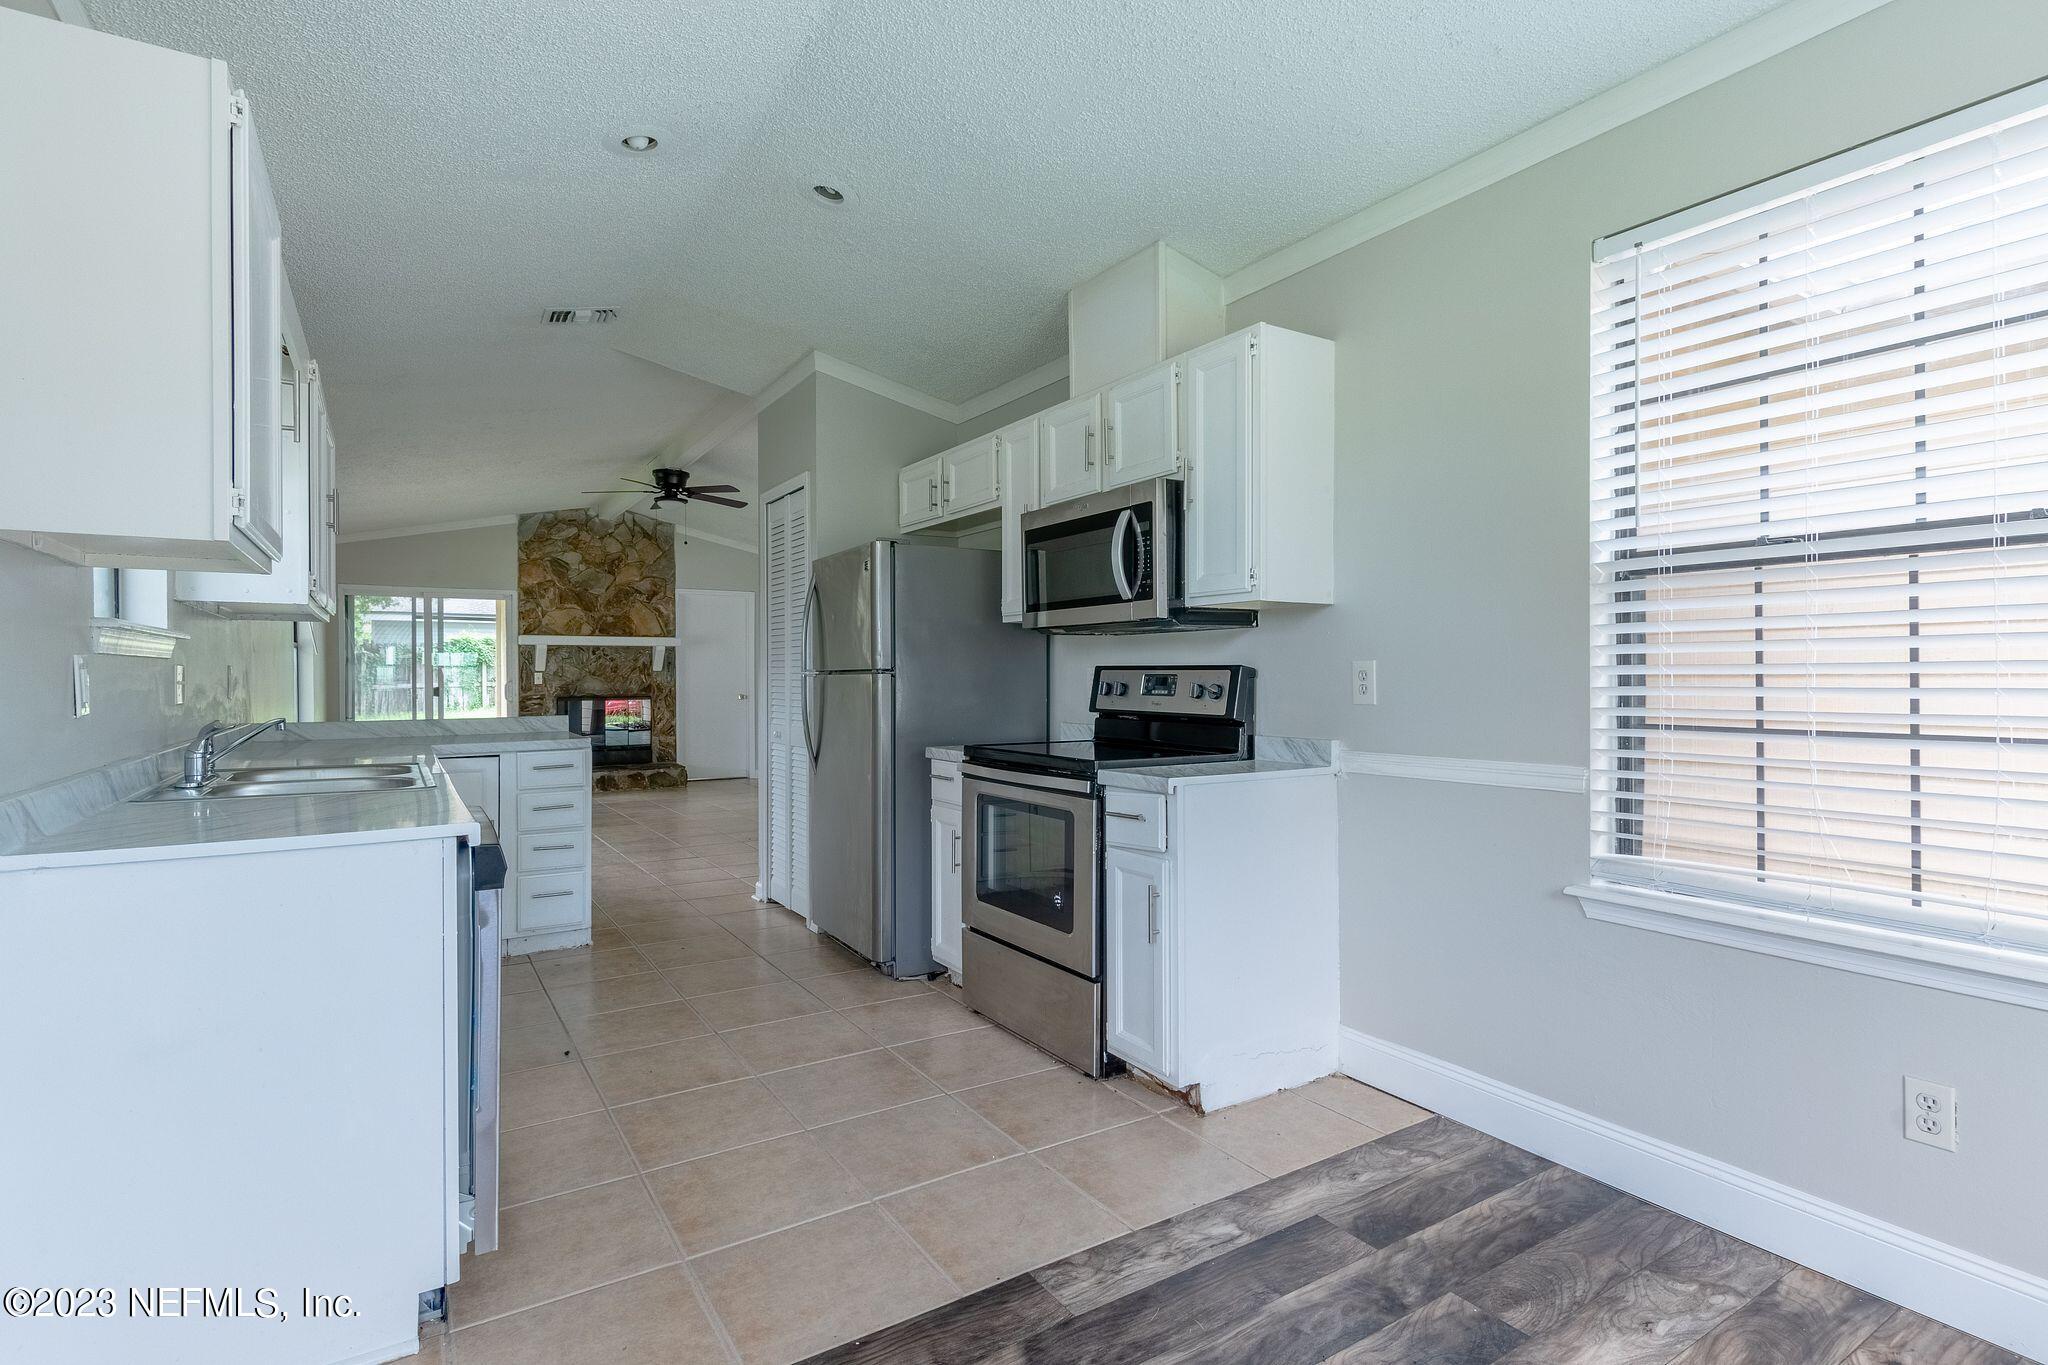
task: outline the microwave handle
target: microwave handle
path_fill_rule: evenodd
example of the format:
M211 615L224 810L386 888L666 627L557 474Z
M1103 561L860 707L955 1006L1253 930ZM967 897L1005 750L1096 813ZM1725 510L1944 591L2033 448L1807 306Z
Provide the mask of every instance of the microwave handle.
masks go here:
M1133 601L1136 591L1124 571L1124 548L1126 536L1135 528L1135 513L1127 506L1119 515L1109 544L1110 562L1113 576L1120 598L1126 602Z

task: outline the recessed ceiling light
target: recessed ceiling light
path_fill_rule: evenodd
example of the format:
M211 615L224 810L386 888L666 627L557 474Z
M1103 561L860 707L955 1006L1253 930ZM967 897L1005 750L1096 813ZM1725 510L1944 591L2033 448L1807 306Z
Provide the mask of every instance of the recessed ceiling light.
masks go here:
M630 135L621 139L621 145L630 152L645 152L653 150L658 146L658 140L655 136L643 133Z
M843 192L833 186L818 184L812 187L814 194L824 201L835 205L844 202L845 196Z

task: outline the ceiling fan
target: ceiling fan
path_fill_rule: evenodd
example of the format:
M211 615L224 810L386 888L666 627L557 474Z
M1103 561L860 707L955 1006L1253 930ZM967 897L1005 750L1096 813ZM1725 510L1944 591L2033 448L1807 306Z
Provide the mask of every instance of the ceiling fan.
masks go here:
M621 481L656 493L649 510L653 510L665 503L705 502L733 508L745 508L746 502L718 495L739 491L734 485L722 484L694 487L690 486L688 469L656 468L651 471L655 482L626 478ZM605 490L583 490L588 495L614 493L623 490L609 489Z

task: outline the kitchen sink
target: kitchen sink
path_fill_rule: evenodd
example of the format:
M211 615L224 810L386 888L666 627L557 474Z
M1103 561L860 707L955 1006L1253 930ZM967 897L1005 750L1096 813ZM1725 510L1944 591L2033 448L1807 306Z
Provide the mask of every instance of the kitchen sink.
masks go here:
M157 787L134 798L140 801L179 800L263 796L310 796L415 789L436 785L425 763L413 762L321 766L297 765L253 766L222 769L202 787L188 790L172 783Z

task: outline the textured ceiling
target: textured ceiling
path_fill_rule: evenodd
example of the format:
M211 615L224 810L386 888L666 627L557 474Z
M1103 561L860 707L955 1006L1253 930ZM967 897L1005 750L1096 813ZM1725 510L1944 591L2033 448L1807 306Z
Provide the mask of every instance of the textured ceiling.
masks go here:
M351 530L558 505L704 414L723 389L752 393L813 347L950 402L972 397L1062 353L1065 289L1157 238L1224 274L1774 7L1776 0L1145 0L963 4L955 0L352 0L88 0L102 29L226 59L251 94L280 200L299 308L332 390ZM623 323L543 332L541 312L570 304L621 307ZM662 146L643 158L616 150L622 134L655 131ZM821 180L847 190L845 206L826 207L808 189Z

